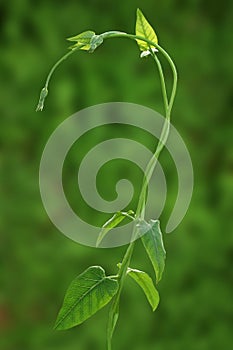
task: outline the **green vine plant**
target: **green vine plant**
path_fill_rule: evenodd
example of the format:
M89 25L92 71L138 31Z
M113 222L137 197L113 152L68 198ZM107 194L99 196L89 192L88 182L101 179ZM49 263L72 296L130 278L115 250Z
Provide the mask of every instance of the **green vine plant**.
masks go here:
M126 38L136 41L141 53L140 57L151 57L155 62L157 66L161 83L161 87L165 113L165 119L160 138L154 153L146 168L136 211L118 212L104 224L95 245L99 246L101 242L111 229L117 226L127 217L134 222L131 242L129 244L121 262L117 264L118 270L117 274L112 276L106 276L104 269L99 266L91 266L73 280L66 293L63 304L57 317L55 324L55 330L66 330L82 323L111 301L108 318L107 335L107 349L112 350L112 337L117 324L119 313L120 298L126 277L132 278L142 289L153 311L158 307L159 301L159 294L156 286L161 279L164 271L166 254L163 243L163 239L159 220L155 220L145 221L146 197L148 184L155 168L160 154L167 140L170 126L170 118L176 92L177 82L177 73L175 65L169 55L158 43L157 35L142 13L140 9L137 9L136 30L136 34L129 34L119 31L109 31L98 35L91 31L86 31L69 39L73 44L70 49L52 68L48 75L44 86L41 92L37 108L37 111L42 111L44 106L45 99L48 94L48 88L51 77L57 67L66 59L77 51L82 50L92 53L107 39L115 38L119 37ZM155 283L147 273L130 267L130 263L136 242L139 236L152 265L155 273ZM173 78L172 89L169 97L167 90L162 66L159 58L160 54L164 56L170 66Z

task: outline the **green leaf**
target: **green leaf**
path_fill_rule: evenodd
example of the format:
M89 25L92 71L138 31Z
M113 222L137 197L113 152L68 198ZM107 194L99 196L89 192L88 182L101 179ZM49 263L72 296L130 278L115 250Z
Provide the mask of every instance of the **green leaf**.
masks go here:
M152 220L148 223L142 219L137 226L141 235L142 233L141 239L154 268L156 276L156 281L157 283L161 280L165 264L166 253L164 248L162 234L160 228L160 224L158 220Z
M156 34L154 30L144 16L140 9L137 9L136 31L136 35L141 36L157 44L158 44L158 40ZM147 51L151 48L155 48L155 46L152 46L145 42L141 40L137 39L137 42L139 47L141 51Z
M109 302L116 293L118 289L118 282L110 277L106 277L105 272L102 267L97 266L93 266L85 270L82 274L75 278L67 290L62 307L58 315L54 328L58 330L65 330L80 324L90 317Z
M142 271L135 269L128 268L127 270L127 274L133 279L137 282L137 284L141 287L145 294L154 312L157 307L159 303L159 294L155 287L151 278L148 274Z
M85 50L87 51L91 49L91 42L93 38L94 36L95 38L95 32L91 31L86 31L82 33L73 37L66 39L69 41L75 42L77 43L72 46L69 48L74 49L79 48L81 50Z
M96 246L100 246L99 245L108 232L115 227L127 217L133 220L135 218L130 215L134 214L135 213L131 210L130 210L126 212L120 212L120 211L116 213L104 224L100 233L97 240Z

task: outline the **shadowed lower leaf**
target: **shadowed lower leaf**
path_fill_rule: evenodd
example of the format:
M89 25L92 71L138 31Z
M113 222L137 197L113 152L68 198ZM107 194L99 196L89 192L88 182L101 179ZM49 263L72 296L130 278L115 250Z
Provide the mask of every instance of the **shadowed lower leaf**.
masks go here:
M135 280L137 284L141 287L145 294L154 312L157 307L159 303L159 294L155 287L151 278L148 274L142 271L136 269L128 268L127 273L131 278Z
M80 324L91 316L108 303L118 290L118 283L116 280L106 277L104 269L98 266L93 266L85 270L82 274L75 278L67 290L62 307L58 315L54 328L57 330L63 330L68 329Z

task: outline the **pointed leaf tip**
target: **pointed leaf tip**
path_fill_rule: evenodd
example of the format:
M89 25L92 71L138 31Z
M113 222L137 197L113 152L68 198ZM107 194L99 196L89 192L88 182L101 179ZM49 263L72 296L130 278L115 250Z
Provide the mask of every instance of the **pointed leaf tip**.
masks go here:
M154 30L145 17L140 9L138 8L136 12L137 13L136 26L136 35L143 37L144 37L152 42L153 42L156 44L158 44L158 39L156 34ZM137 42L139 47L141 51L147 51L152 48L155 48L155 46L149 44L141 40L137 39Z

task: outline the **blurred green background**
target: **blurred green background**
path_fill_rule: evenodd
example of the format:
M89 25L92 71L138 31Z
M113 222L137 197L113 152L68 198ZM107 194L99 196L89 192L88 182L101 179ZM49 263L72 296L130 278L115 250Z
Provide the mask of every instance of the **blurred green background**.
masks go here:
M5 350L70 350L105 349L105 330L107 318L107 307L81 326L66 332L54 332L52 326L65 291L71 280L85 268L93 264L103 265L107 272L114 273L126 247L104 250L82 246L66 238L51 223L42 205L38 183L38 173L40 158L46 141L55 128L68 116L85 107L103 102L118 101L134 102L162 111L161 96L158 76L151 60L140 60L135 42L117 39L108 41L92 55L85 53L75 54L57 70L51 82L50 92L44 113L34 113L39 92L50 67L67 49L65 38L91 28L98 33L115 29L133 33L136 7L141 7L146 16L158 33L160 43L170 52L177 65L179 73L179 87L173 115L173 123L180 132L191 154L195 176L195 185L192 202L186 217L174 233L165 236L167 255L166 271L159 287L161 302L157 313L152 313L140 289L132 281L127 282L122 297L120 321L114 337L114 349L157 350L214 350L231 348L233 340L232 287L233 240L232 233L233 166L232 133L232 84L233 78L232 57L233 51L232 36L233 2L225 0L220 2L207 0L126 1L120 2L90 0L48 1L10 0L1 3L1 52L0 59L1 79L0 88L1 110L0 142L1 146L0 163L1 170L0 269L0 349ZM176 171L165 151L161 158L171 191L162 218L163 229L176 194ZM75 202L74 179L75 153L66 168L65 182L70 200ZM132 266L153 272L139 242L136 248ZM116 175L113 167L108 174L113 180ZM129 168L129 178L133 173Z

